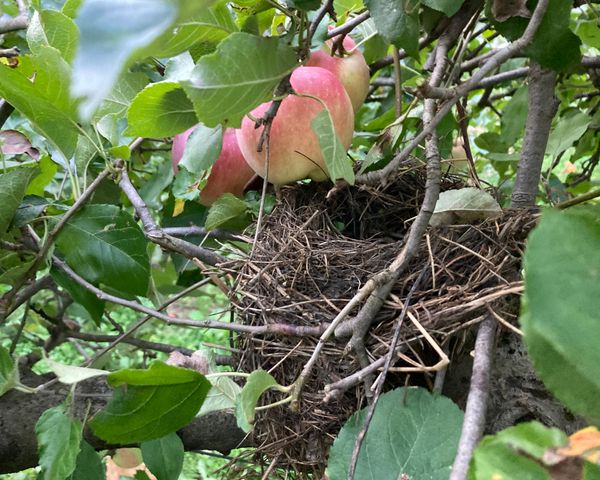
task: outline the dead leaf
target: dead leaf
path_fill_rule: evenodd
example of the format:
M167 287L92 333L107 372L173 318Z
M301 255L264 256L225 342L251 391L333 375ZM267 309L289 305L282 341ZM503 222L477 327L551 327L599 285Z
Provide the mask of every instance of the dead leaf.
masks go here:
M0 151L6 155L13 155L26 154L35 160L39 160L39 151L35 149L25 135L15 130L5 130L0 132Z
M206 374L209 373L209 362L205 355L202 351L196 351L190 356L185 355L178 351L172 351L166 363L178 367L188 368L196 371L202 374Z
M600 463L600 431L595 427L591 426L574 433L569 438L569 444L568 446L557 449L558 454L568 457L579 456L593 463Z

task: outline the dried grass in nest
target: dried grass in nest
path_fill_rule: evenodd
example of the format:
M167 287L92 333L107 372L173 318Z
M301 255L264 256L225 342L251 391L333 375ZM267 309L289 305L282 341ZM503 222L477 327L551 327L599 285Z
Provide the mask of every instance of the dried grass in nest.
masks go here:
M285 188L280 203L266 221L252 259L246 263L240 274L236 308L241 322L254 325L279 324L313 327L330 322L368 279L388 266L398 253L410 221L417 213L424 190L424 171L403 174L383 190L353 187L342 190L332 199L326 199L327 186L313 184ZM420 254L396 285L365 339L369 360L373 361L387 354L394 329L394 320L402 310L402 300L423 268L428 271L415 294L409 311L439 344L444 344L476 321L509 292L518 290L520 262L525 238L536 220L529 214L505 213L501 218L475 226L456 226L429 231ZM262 452L282 465L292 466L301 472L322 471L331 444L344 421L365 403L364 386L359 384L324 404L323 388L354 373L362 367L352 355L343 353L348 339L333 339L324 349L313 376L303 390L300 412L295 413L286 405L262 411L256 418L255 437ZM292 384L313 351L318 338L275 335L257 338L247 335L239 337L240 355L237 366L241 371L268 370L283 386ZM414 323L406 321L403 326L401 340L403 358L396 363L396 367L436 363L435 356ZM393 373L388 377L389 388L404 384L405 376ZM263 400L265 404L281 400L281 394L268 392ZM457 182L447 178L442 188L452 188Z

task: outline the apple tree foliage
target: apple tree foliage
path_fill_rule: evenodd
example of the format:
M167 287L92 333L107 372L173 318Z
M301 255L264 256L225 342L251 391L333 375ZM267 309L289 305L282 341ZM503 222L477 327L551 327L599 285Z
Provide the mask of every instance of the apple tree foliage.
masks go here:
M327 15L314 31L309 30L322 5L316 0L33 0L26 3L0 0L0 351L0 396L13 389L30 392L36 390L21 383L17 356L55 349L49 335L60 330L63 340L83 332L112 332L116 299L159 310L167 298L202 280L202 272L185 252L199 244L226 257L245 245L218 243L203 234L218 228L242 229L252 222L259 209L259 195L250 191L243 200L226 194L209 209L195 202L204 183L197 178L211 166L220 147L197 139L185 152L189 167L173 175L168 140L200 122L208 137L220 139L221 126L238 127L248 111L273 98L278 86L327 35L327 24L343 25L367 10L371 16L351 31L372 68L372 96L356 114L354 142L350 154L329 157L333 181L380 169L422 128L423 103L418 90L429 77L427 60L447 22L469 4L476 4L477 19L450 52L456 79L466 80L494 51L523 36L538 1L408 0L334 0L336 20ZM595 169L600 159L598 83L600 8L595 3L551 0L531 44L494 70L494 74L522 72L532 61L559 74L555 93L560 103L546 145L537 201L544 211L524 255L525 292L520 322L535 368L550 391L574 413L584 416L592 427L600 425L600 207L595 201L600 177ZM226 376L219 376L213 362L204 373L155 361L149 365L139 363L123 369L100 355L94 369L48 360L45 366L62 382L72 385L94 376L105 376L115 393L106 407L86 421L96 436L113 444L140 444L146 462L160 478L178 478L184 446L174 432L205 412L226 408L237 412L239 428L250 430L256 404L267 389L289 392L266 372L258 371L247 377L243 388ZM463 414L448 400L415 388L384 394L358 459L359 478L447 478L457 445ZM524 140L530 92L522 74L472 89L465 98L466 121L455 110L437 125L442 158L450 158L452 147L467 121L476 173L495 188L502 206L508 206ZM568 458L569 439L564 433L530 422L483 439L473 458L468 478L551 478L552 458ZM103 478L103 463L82 435L84 424L73 416L69 400L43 413L36 425L42 479ZM359 412L344 426L331 452L329 478L344 479L363 413ZM131 198L141 201L151 221L163 228L204 227L206 232L173 250L158 238ZM313 123L323 153L340 147L329 117L321 115ZM583 457L582 479L600 478L592 457ZM392 52L400 59L397 71L403 93L394 93ZM472 197L452 197L452 209L465 210ZM369 450L393 457L395 461L370 463ZM124 195L123 168L139 196ZM9 19L26 19L20 27L5 28ZM590 199L586 206L569 206L573 199ZM461 171L462 166L447 161L442 168ZM149 333L142 328L136 334L140 340ZM424 161L422 147L412 153Z

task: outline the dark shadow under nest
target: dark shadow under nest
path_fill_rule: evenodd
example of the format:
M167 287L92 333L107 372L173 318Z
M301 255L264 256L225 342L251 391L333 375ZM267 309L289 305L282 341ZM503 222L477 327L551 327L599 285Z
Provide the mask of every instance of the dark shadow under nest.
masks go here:
M369 278L386 268L400 251L403 237L418 211L424 191L424 171L402 174L384 189L350 187L337 191L333 198L327 199L328 185L312 184L283 188L281 202L265 221L252 258L246 262L239 277L236 305L239 321L251 325L280 324L314 327L329 323ZM394 330L394 321L401 312L404 298L418 276L425 270L419 287L413 295L409 312L447 353L459 349L469 327L476 324L493 310L495 315L510 322L515 321L520 288L520 264L526 236L535 223L534 215L523 213L505 213L502 217L472 226L454 226L429 230L418 255L398 282L373 323L365 340L369 363L387 355ZM319 359L313 375L303 390L299 412L294 412L286 405L264 410L257 415L254 437L260 451L280 465L291 466L299 471L321 472L326 462L329 448L341 426L352 413L366 405L364 383L359 383L324 403L324 387L355 373L361 366L354 356L344 352L348 339L335 338L328 343ZM314 349L319 337L274 335L257 337L242 334L239 338L238 370L249 372L259 368L269 371L281 385L292 385ZM441 359L413 322L405 321L402 328L400 354L388 376L386 389L408 384L432 385L435 373L419 366L432 366ZM267 393L261 401L265 405L282 399L282 393ZM451 178L444 180L443 189L456 188L461 184ZM403 366L415 370L408 378Z

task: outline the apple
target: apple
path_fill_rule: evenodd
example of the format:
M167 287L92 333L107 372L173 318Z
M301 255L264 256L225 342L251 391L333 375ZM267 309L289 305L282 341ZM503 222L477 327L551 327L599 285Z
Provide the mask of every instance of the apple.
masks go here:
M219 156L212 167L205 186L200 193L199 202L208 207L220 196L224 193L231 193L241 198L244 194L244 189L251 179L256 175L246 162L238 145L234 128L224 130L222 148ZM195 127L194 127L174 137L172 148L172 159L174 171L177 172L179 163L182 159L186 143Z
M370 73L369 68L362 53L356 46L354 40L347 35L342 42L345 50L353 52L341 58L338 53L332 56L332 47L335 39L328 40L319 50L312 52L305 66L311 66L325 68L337 76L344 86L352 102L354 112L357 112L366 99L369 89Z
M321 151L318 138L311 127L311 122L324 108L318 99L294 95L289 95L284 98L272 123L269 144L269 162L268 181L277 185L285 184L309 177L317 181L322 181L328 178L326 165ZM290 81L295 92L319 98L327 107L331 115L336 133L345 149L348 149L352 142L354 117L351 101L342 84L332 72L318 67L299 67L292 73ZM255 128L255 122L248 117L244 117L241 128L236 132L239 146L246 160L259 176L266 178L266 148L258 153L257 148L264 127ZM269 102L261 105L251 112L252 118L261 118L270 106Z

